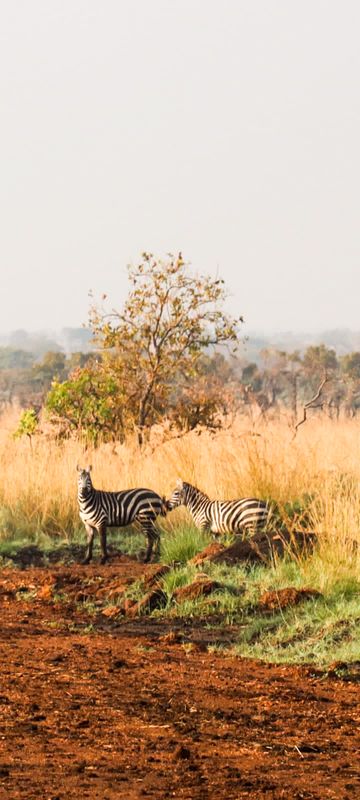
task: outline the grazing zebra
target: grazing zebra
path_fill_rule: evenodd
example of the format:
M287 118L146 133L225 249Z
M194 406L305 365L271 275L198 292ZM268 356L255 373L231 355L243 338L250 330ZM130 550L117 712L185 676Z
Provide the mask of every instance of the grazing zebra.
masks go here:
M270 509L265 501L254 498L245 498L229 501L211 501L208 496L195 487L188 483L178 480L176 489L166 503L167 510L171 510L181 505L187 506L197 527L201 530L209 530L215 534L229 533L238 534L254 533L259 528L265 526L268 520Z
M164 499L150 489L140 488L114 492L96 490L93 486L90 473L92 468L88 466L85 470L77 466L78 476L78 500L80 517L84 524L87 532L88 542L84 563L89 563L92 557L94 535L97 530L99 534L102 555L100 563L105 563L108 557L106 539L106 533L107 527L123 527L137 521L147 537L148 545L144 561L148 562L151 558L154 542L158 552L160 541L160 536L154 524L156 517L160 514L165 516L167 512L167 507Z

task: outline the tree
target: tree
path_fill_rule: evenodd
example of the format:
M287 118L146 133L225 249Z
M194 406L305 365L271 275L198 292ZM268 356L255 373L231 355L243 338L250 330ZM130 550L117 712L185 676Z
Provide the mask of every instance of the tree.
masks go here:
M353 380L360 380L360 352L352 352L342 357L341 361L341 365L342 371L346 378L349 378Z
M327 347L323 344L314 346L309 346L304 353L303 362L303 374L302 379L303 387L303 401L307 395L309 391L316 394L319 384L326 378L324 385L321 391L322 402L315 407L327 408L330 415L338 402L338 388L337 384L339 365L335 350ZM331 405L331 397L335 402L334 406ZM333 394L335 389L336 396Z
M183 432L197 429L198 433L204 428L213 432L223 427L225 417L234 412L237 403L238 385L229 362L221 353L215 352L212 356L202 355L196 365L196 374L192 379L182 381L179 375L168 398L166 416L171 428Z
M294 422L297 416L298 394L298 384L302 369L302 363L299 351L290 352L273 349L272 351L267 350L268 356L268 363L265 373L265 384L272 399L272 404L276 404L277 398L281 398L283 402L290 406ZM269 358L272 355L271 361Z
M75 370L75 369L85 367L89 362L94 361L94 355L90 352L85 352L77 351L71 353L67 359L65 366L66 368L67 374L69 374Z
M208 354L211 347L221 345L238 346L242 317L234 318L225 313L222 306L226 296L223 279L193 275L180 254L176 257L169 255L166 260L157 259L151 253L143 253L140 264L128 267L130 292L121 310L109 310L94 303L90 309L89 322L97 346L101 354L101 364L90 367L94 376L99 370L118 387L113 418L121 419L124 433L136 429L140 446L152 426L171 416L171 428L181 428L183 416L176 414L176 402L180 410L186 404L188 412L193 401L197 407L199 398L192 399L196 383L204 379L201 357ZM217 400L212 394L211 411L212 420L214 413L214 402L221 406L223 387L219 386ZM202 403L202 410L193 417L206 425L206 412ZM66 389L67 398L71 390L71 377ZM50 393L48 406L52 407L54 395ZM187 413L187 427L192 415ZM81 373L77 372L77 381Z
M355 415L359 408L360 404L360 352L352 352L341 357L341 370L343 377L343 382L341 399L343 403L345 414L352 417Z
M303 360L303 365L306 372L312 376L316 375L317 378L325 373L333 372L337 369L338 363L335 351L330 348L328 348L323 344L315 346L310 346L306 349Z
M242 383L246 386L250 385L253 392L257 393L261 391L263 384L263 376L260 371L257 364L252 362L243 367L241 377Z
M13 369L25 369L31 366L34 361L34 356L29 352L20 349L16 349L13 347L0 347L0 370Z
M49 351L44 354L42 361L35 364L32 369L33 378L42 382L43 385L48 389L53 378L60 379L64 377L65 369L66 357L64 353L56 351Z
M46 408L53 422L58 424L60 433L67 435L72 432L83 434L96 445L101 436L105 439L123 435L124 421L119 410L122 404L122 399L119 386L112 376L105 373L99 365L76 369L69 378L63 382L54 381L46 400Z
M20 417L18 426L16 430L13 434L14 438L20 438L25 435L29 438L30 447L32 448L32 436L36 433L38 426L39 421L38 419L38 415L35 409L31 408L23 411Z

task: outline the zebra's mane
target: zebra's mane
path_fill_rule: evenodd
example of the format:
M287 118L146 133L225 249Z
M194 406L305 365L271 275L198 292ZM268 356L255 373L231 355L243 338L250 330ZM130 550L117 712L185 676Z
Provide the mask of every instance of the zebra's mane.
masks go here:
M210 501L210 498L202 491L196 487L191 484L185 482L183 483L186 493L189 489L190 491L194 491L198 494L197 495L206 500Z

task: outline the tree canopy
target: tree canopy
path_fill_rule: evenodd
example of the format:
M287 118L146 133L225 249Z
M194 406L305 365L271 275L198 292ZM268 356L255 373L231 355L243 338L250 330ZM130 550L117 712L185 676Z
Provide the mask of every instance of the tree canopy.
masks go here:
M130 289L127 299L120 309L108 309L107 296L103 296L101 305L94 302L90 309L89 323L100 358L96 363L79 371L64 384L55 383L48 397L47 406L52 413L72 420L71 425L86 430L95 426L101 429L101 419L94 420L94 402L90 417L86 413L87 403L86 399L87 389L81 390L91 378L92 386L111 381L111 419L109 423L113 434L124 436L128 432L136 429L140 445L154 425L167 420L170 429L189 430L199 425L216 426L217 413L225 410L226 393L223 386L213 377L204 378L206 358L213 347L223 345L235 349L239 342L242 317L235 318L226 313L223 307L226 295L223 279L194 274L180 253L175 257L170 254L164 261L144 252L140 263L127 269ZM101 418L104 402L110 396L98 389L98 410ZM81 420L74 412L74 404L82 408ZM108 427L104 426L102 433L108 437ZM88 377L82 384L83 374Z

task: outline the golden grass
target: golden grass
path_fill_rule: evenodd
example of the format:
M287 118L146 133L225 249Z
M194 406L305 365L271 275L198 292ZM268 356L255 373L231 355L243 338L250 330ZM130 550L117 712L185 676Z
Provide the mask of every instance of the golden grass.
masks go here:
M313 497L309 527L317 530L324 563L332 563L331 570L341 569L344 558L360 576L359 560L353 542L360 544L360 422L356 420L335 422L321 416L309 420L299 429L296 439L292 441L292 431L285 416L278 421L258 422L255 432L247 417L238 418L230 429L213 436L205 432L199 436L194 433L141 452L134 441L121 445L104 444L97 449L85 449L78 441L70 440L60 444L46 436L35 436L31 447L27 438L13 440L12 434L17 426L18 412L12 411L0 417L0 524L0 538L6 536L6 520L11 516L13 528L18 518L32 530L48 532L70 537L79 526L76 497L76 464L92 464L94 485L98 488L113 490L145 485L164 495L170 494L178 477L195 484L213 498L228 499L250 495L273 499L283 511L287 503L302 503L305 496ZM186 511L180 510L170 516L168 524L172 527L180 517L186 518Z

